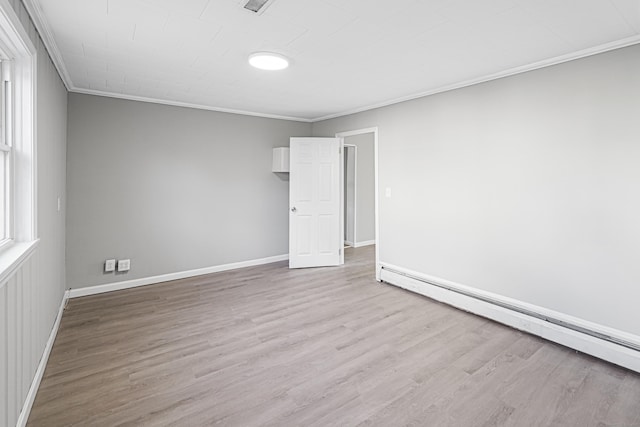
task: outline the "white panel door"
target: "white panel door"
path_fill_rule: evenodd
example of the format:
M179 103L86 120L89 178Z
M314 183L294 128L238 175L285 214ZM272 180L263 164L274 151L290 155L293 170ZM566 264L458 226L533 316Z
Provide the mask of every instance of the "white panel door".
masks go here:
M341 265L342 234L340 216L341 212L340 169L340 156L341 138L290 138L290 207L289 244L289 268L332 266Z

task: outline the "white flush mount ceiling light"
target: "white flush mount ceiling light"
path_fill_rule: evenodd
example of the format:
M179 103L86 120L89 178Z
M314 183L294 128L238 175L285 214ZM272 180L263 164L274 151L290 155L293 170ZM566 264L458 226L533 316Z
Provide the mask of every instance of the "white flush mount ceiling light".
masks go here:
M283 70L289 66L289 62L287 58L282 55L274 53L268 52L257 52L249 55L249 62L253 67L264 70Z

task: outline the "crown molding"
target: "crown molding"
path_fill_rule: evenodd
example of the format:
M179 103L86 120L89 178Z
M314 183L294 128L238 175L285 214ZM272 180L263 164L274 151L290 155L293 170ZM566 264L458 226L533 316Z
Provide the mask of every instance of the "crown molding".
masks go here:
M191 108L233 114L273 119L311 123L311 119L297 117L285 116L234 109L216 107L204 105L185 102L166 100L155 98L131 95L88 89L74 88L70 91L76 93L107 97L135 101L159 104L181 107Z
M60 51L56 43L51 29L44 15L44 13L38 0L23 0L23 3L33 22L39 34L42 39L46 49L66 88L70 92L73 88L73 84L65 65Z
M337 113L313 119L310 121L313 123L354 114L388 106L436 94L466 87L523 73L567 62L626 47L640 43L640 35L636 35L631 37L604 44L559 56L506 70L501 72L495 73L472 79L440 87L426 91L387 101Z
M318 122L363 112L388 106L436 94L491 81L587 57L640 43L640 35L634 36L529 64L472 79L419 92L414 94L315 118L309 118L278 115L197 104L146 97L79 88L75 87L65 66L62 57L38 0L22 0L32 19L68 91L72 92L138 101L206 110L259 117L310 123Z

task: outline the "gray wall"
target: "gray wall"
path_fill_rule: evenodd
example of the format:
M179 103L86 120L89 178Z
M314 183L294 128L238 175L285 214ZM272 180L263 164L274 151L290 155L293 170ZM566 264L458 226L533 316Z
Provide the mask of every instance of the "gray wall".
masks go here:
M5 283L0 284L0 372L0 426L14 426L26 401L26 397L64 297L65 287L65 204L67 104L67 92L41 40L21 2L17 0L9 1L37 50L36 91L36 129L37 201L36 209L38 246L35 251ZM57 209L57 197L61 197L61 211Z
M356 244L375 240L375 187L374 136L373 132L364 134L356 135L344 138L344 143L357 146L357 148L356 205Z
M67 191L66 186L67 113L67 91L46 51L42 42L38 38L37 89L36 142L37 148L37 228L40 241L39 250L40 254L39 279L41 296L51 302L45 316L51 322L57 314L59 304L67 287L65 270L66 210ZM58 211L58 196L60 200L60 211Z
M345 243L352 245L354 244L355 236L355 216L356 212L355 208L356 204L356 187L356 147L346 146L344 148L344 176L343 180L344 188L344 237Z
M313 124L313 136L333 136L336 132L379 126L380 253L381 261L557 311L639 336L638 305L640 298L640 220L640 166L640 44L543 69L358 114ZM392 189L392 198L384 197L386 187Z
M67 227L68 282L71 289L190 270L288 254L288 181L271 172L272 147L288 146L290 137L310 135L310 124L222 113L70 93L68 113L69 126L68 171L69 209ZM124 274L103 274L103 261L109 258L131 258L131 272Z

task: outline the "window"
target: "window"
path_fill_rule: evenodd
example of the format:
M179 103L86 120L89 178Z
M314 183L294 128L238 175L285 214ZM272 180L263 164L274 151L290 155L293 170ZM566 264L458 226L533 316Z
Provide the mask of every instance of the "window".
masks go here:
M13 107L11 89L11 62L7 60L5 55L0 54L0 166L0 246L9 242L13 236L11 224L12 174L12 148L11 121Z
M0 0L0 278L22 259L23 255L33 250L37 244L36 215L36 154L34 121L35 111L35 86L37 51L15 12L8 3Z

